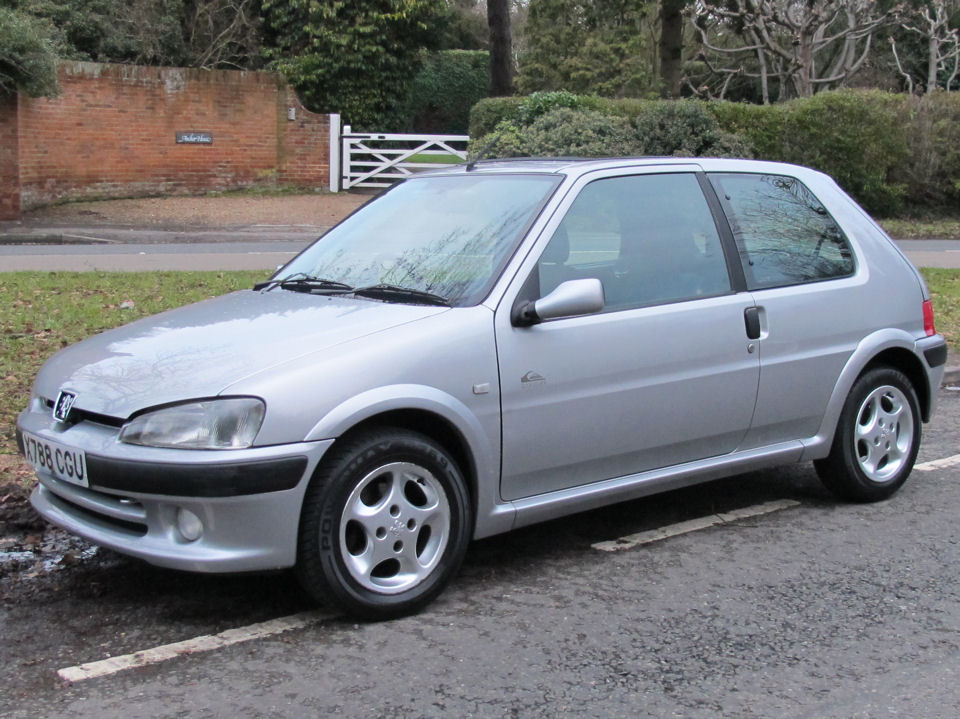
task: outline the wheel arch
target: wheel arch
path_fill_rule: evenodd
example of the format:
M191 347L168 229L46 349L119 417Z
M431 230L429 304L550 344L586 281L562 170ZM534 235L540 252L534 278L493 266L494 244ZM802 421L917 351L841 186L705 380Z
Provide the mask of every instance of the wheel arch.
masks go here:
M843 406L856 380L866 372L878 366L888 366L903 372L910 380L915 389L920 406L922 422L927 422L932 412L933 402L933 393L925 366L916 349L916 340L905 331L894 329L884 329L873 333L862 340L849 358L840 374L830 398L819 429L815 436L804 441L805 449L801 461L824 458L829 452Z
M360 421L351 427L335 440L333 447L363 432L381 428L392 428L412 430L431 439L449 452L463 474L468 486L474 508L477 502L477 472L475 459L468 443L457 427L446 418L432 411L416 408L383 411Z
M917 394L921 412L921 418L924 423L930 421L932 403L931 398L932 394L929 380L922 361L914 352L898 347L892 347L877 354L858 374L858 378L868 371L879 366L886 366L900 371L908 377Z
M334 439L333 449L346 438L375 427L393 427L415 431L430 438L449 451L464 474L474 511L474 536L478 537L509 530L512 526L514 510L501 504L499 500L499 423L494 433L484 429L484 424L464 403L451 395L435 388L421 385L396 385L368 391L353 397L329 411L310 431L306 440Z

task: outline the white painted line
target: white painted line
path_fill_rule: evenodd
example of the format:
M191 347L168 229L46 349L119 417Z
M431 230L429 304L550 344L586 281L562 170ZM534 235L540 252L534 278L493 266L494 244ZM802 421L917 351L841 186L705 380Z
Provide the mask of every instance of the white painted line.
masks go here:
M66 238L80 239L99 243L116 244L120 244L119 240L82 235L64 233L62 236Z
M615 540L596 543L590 546L595 549L610 552L623 550L663 540L672 537L700 530L778 511L799 505L801 503L793 500L778 500L723 513L719 513L677 523L672 525L625 536Z
M960 465L960 454L919 464L915 465L913 469L917 471L923 471L923 472L946 468L958 465Z
M323 227L310 224L301 223L297 224L269 224L259 223L257 224L250 225L250 227L271 229L280 228L292 227L309 229L313 230Z
M133 668L154 664L178 657L209 651L256 639L261 639L295 629L303 628L336 617L336 614L309 611L225 631L214 635L206 635L137 652L61 669L57 673L60 678L70 683L110 675Z

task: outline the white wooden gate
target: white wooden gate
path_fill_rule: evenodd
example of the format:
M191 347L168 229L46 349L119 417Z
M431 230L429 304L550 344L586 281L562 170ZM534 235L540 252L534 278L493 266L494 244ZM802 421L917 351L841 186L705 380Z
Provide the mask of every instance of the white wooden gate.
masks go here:
M467 157L466 145L470 138L465 135L436 135L369 133L353 133L349 125L345 125L340 136L339 175L336 179L331 171L331 190L336 191L353 187L386 188L418 171L449 166L450 162L429 162L432 157L449 159L452 155L464 161ZM418 161L410 161L415 155ZM331 161L331 170L335 165Z

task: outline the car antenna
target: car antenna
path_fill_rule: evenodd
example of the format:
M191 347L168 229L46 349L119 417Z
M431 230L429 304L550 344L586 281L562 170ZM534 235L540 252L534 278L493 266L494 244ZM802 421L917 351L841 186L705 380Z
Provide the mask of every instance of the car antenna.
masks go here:
M480 160L483 159L483 155L496 143L500 135L496 135L484 145L482 149L477 153L474 159L467 163L466 167L466 171L472 171Z

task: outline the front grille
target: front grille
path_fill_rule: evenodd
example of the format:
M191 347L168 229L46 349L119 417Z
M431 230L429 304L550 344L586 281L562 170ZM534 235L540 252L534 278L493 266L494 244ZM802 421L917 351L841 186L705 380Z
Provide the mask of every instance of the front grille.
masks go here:
M144 524L126 521L84 508L56 494L49 492L49 501L63 512L85 522L102 528L125 533L134 537L141 537L147 535L148 527Z
M64 513L86 524L103 529L122 532L132 536L144 536L148 531L146 510L139 501L110 494L64 482L44 474L38 475L46 499Z
M120 428L124 423L126 419L117 417L95 413L75 407L71 409L69 417L69 424L73 425L85 421L90 421L98 424ZM54 404L54 400L47 398L43 398L44 406L52 412Z

